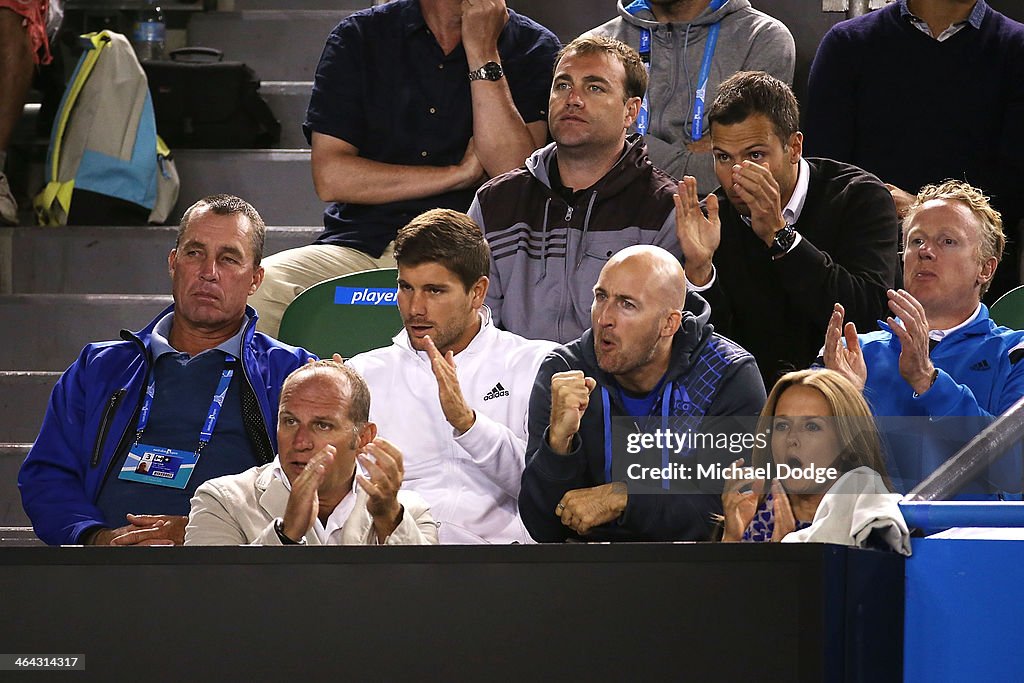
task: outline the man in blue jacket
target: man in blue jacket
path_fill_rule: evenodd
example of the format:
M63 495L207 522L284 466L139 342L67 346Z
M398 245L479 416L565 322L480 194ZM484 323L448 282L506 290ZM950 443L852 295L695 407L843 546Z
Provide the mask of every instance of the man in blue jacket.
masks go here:
M289 373L313 356L255 331L256 314L245 302L263 280L262 256L265 226L257 211L243 199L217 194L197 202L182 215L175 247L167 257L175 302L139 333L121 332L122 340L89 344L55 385L40 433L18 475L23 504L39 538L50 544L139 545L182 544L190 499L202 482L272 461L276 451L275 428L280 386Z
M823 353L824 365L844 374L862 390L887 437L889 448L887 466L895 487L905 492L930 474L982 427L985 420L1008 410L1024 393L1024 332L997 326L980 300L990 286L1005 245L1001 218L981 191L964 182L951 180L922 188L905 219L904 290L888 290L888 301L892 316L880 323L882 330L858 336L854 323L843 323L844 309L837 303L829 324ZM965 497L989 497L1021 491L1020 455L1005 455L985 476L962 489ZM890 417L923 419L895 424Z

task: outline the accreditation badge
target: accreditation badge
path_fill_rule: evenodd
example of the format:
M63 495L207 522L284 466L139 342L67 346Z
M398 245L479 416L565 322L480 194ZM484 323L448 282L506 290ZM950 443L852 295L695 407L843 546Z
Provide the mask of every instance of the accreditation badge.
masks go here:
M120 480L130 481L179 489L185 488L199 458L197 453L149 445L140 443L132 447L118 476Z

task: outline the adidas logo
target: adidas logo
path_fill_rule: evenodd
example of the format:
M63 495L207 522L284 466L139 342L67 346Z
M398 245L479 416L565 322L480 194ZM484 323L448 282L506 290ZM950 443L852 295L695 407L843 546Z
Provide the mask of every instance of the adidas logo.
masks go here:
M986 360L983 360L970 366L970 370L979 371L989 370L990 366Z
M486 394L483 400L485 401L501 397L505 397L509 396L509 392L504 388L500 382L499 382Z

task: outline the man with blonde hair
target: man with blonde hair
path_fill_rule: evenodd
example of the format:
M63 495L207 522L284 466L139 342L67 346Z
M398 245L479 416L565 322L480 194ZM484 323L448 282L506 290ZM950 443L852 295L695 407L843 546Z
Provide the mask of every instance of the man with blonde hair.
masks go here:
M888 291L888 304L893 316L887 318L880 331L858 335L854 323L843 324L844 308L837 303L828 326L823 355L825 365L846 375L862 389L876 416L928 417L928 424L946 417L985 418L1003 413L1024 394L1024 333L996 325L981 299L991 283L1005 246L1000 214L992 208L982 191L962 181L951 180L922 188L904 220L904 289ZM934 471L954 450L931 448L916 433L914 443L898 444L890 438L890 471L897 488L908 489ZM1006 456L991 469L988 482L977 482L966 493L983 494L1020 490L1020 460Z

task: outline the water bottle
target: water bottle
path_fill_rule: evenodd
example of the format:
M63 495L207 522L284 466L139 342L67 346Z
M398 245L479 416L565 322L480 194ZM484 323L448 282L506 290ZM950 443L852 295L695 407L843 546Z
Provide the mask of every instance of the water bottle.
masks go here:
M161 7L157 4L158 0L145 0L145 5L139 13L133 28L132 44L140 61L145 60L156 60L164 58L165 50L166 25Z

